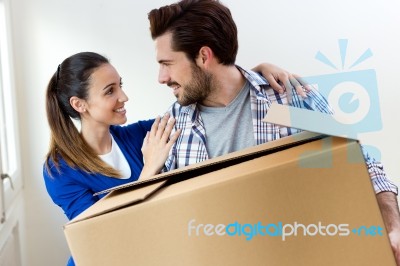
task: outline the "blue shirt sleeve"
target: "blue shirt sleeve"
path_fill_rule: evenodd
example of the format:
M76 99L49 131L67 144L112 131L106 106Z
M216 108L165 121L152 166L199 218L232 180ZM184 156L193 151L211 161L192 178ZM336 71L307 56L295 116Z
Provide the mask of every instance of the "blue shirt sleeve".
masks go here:
M58 171L52 162L50 162L50 174L44 166L43 170L43 175L47 191L54 203L63 209L64 213L68 218L70 220L74 218L89 207L99 200L99 197L93 196L93 192L90 187L86 186L84 182L77 182L77 180L85 178L81 172L68 166L64 161L61 161L59 170Z
M151 129L154 119L141 121L125 126L112 126L110 130L127 160L131 168L131 179L120 179L112 178L99 174L89 174L82 170L71 167L60 157L59 168L58 170L52 161L49 161L49 173L44 165L43 175L47 191L54 203L63 209L66 216L71 220L88 208L100 199L100 197L93 196L93 193L125 183L137 180L141 172L143 165L143 157L141 151L143 140L147 132Z

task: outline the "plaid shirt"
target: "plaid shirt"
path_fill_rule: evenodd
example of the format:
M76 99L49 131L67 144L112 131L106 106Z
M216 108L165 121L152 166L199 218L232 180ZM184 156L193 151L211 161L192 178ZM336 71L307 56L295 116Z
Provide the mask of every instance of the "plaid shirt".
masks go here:
M238 68L251 85L250 93L251 109L255 144L260 144L294 134L299 132L300 130L263 122L262 121L270 106L274 102L281 104L317 111L324 113L333 114L333 111L324 97L314 90L307 93L307 98L303 99L293 89L288 93L280 94L273 90L265 79L257 73L243 69L237 66ZM170 115L176 119L175 129L182 129L181 134L171 150L168 158L162 171L167 171L203 161L209 159L206 147L206 133L197 103L186 106L182 106L176 102L169 108ZM384 191L390 191L397 194L397 186L388 180L381 164L375 161L364 153L369 171L376 193Z

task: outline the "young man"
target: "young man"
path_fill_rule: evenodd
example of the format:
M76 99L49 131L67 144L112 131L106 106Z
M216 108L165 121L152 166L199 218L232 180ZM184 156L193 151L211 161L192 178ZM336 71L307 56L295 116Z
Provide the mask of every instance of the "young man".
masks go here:
M295 129L261 122L273 102L331 114L332 112L326 100L314 90L308 90L305 98L298 95L294 88L287 88L286 92L279 94L272 89L263 77L252 71L245 70L235 64L238 47L237 29L229 9L216 0L184 0L177 3L152 10L149 14L150 28L157 52L157 60L160 65L159 82L170 87L177 99L170 109L171 116L176 118L176 127L183 130L173 148L165 166L166 171L202 161L207 159L255 145L278 139L299 132ZM397 202L397 187L386 176L381 165L365 154L369 171L397 261L400 262L400 218Z

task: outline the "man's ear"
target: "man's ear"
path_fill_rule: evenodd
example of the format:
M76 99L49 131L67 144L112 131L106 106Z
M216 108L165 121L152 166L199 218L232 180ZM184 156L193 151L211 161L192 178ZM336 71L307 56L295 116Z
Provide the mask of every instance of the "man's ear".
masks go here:
M200 48L196 62L198 66L205 69L209 68L211 63L214 58L213 52L211 48L207 46L204 46Z
M70 98L70 104L77 112L82 113L86 112L86 102L83 100L75 96L74 96Z

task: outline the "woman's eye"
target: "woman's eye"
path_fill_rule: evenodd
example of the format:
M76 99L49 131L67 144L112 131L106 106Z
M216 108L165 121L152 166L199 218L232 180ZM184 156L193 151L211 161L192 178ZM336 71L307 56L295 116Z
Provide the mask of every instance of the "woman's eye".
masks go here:
M113 89L111 87L110 89L106 91L106 95L109 95L113 93Z

